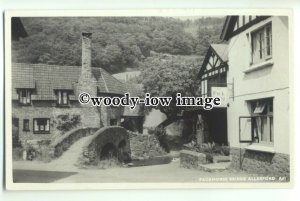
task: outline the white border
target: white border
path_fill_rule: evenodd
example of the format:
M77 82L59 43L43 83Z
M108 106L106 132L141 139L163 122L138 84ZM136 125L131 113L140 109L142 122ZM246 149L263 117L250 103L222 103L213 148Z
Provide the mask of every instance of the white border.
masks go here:
M292 64L293 54L293 19L292 10L288 9L207 9L203 10L199 9L150 9L128 10L91 10L87 11L72 10L62 10L56 11L52 10L42 11L38 10L24 11L9 11L5 12L5 66L6 66L5 73L6 80L5 81L5 105L5 117L8 121L5 122L5 131L11 131L11 105L11 69L9 68L11 65L11 35L10 20L11 16L26 17L32 16L37 17L72 16L186 16L239 15L284 15L289 16L290 54L289 76L290 82L290 114L291 118L290 130L291 182L287 183L65 183L61 184L57 183L52 183L48 184L32 183L12 183L12 151L11 146L12 142L10 137L6 137L6 161L6 188L12 190L85 190L108 189L183 189L206 188L288 188L292 187L294 175L294 163L293 159L294 141L294 98L293 75L294 69ZM5 135L10 136L10 132Z

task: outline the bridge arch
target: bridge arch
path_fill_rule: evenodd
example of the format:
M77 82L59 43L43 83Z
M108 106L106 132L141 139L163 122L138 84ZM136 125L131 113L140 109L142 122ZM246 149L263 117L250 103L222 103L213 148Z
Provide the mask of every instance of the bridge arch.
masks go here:
M93 137L87 141L83 148L82 156L86 164L96 165L99 161L115 157L120 161L125 161L130 160L130 147L129 136L126 129L122 127L116 126L105 127L100 129L93 134Z

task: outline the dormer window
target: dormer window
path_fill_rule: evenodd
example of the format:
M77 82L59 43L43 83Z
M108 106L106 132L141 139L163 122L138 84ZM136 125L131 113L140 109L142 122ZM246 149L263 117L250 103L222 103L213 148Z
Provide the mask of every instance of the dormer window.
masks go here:
M58 90L57 93L57 104L61 106L67 106L69 102L68 91L64 90Z
M19 103L23 105L27 105L31 104L31 91L27 89L20 89L18 92L19 99Z
M272 56L272 28L271 24L269 24L252 33L251 34L251 41L252 52L251 50L252 58L252 64L258 63L270 59Z

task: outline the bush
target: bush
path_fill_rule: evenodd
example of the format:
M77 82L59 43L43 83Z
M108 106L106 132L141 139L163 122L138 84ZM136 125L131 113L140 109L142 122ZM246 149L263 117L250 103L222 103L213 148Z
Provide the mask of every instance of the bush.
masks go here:
M218 145L217 145L213 142L211 143L204 143L198 146L197 145L197 150L200 152L209 153L213 154L211 153L216 153L218 148L217 149Z
M22 150L22 151L26 151L26 160L31 160L29 161L36 160L46 162L50 162L51 160L49 145L51 142L51 140L41 140L36 142L38 143L35 145L33 145L29 143L25 143L24 147ZM23 159L23 154L22 157Z
M60 133L63 134L72 129L78 127L81 123L81 119L80 115L76 115L74 114L70 116L70 114L66 114L62 115L58 115L54 123L57 124L56 129L62 132Z
M213 142L211 143L206 143L200 144L190 143L185 145L186 148L190 150L197 151L197 152L209 154L214 155L223 155L227 156L230 155L230 148L227 146L223 145L221 146Z
M221 148L220 152L221 150L222 155L229 156L230 154L230 150L229 146L222 145L220 148Z
M37 152L35 148L33 146L29 145L27 147L26 145L27 158L26 159L31 161L35 159L36 158L36 154Z
M161 147L168 153L170 152L170 148L167 140L167 133L165 128L163 127L158 127L154 129L154 134L157 138L159 142Z

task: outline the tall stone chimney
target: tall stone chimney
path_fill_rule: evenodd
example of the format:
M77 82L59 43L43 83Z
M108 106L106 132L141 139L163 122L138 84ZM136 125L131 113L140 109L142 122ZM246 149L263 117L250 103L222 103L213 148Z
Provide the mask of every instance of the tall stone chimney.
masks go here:
M94 75L93 76L93 72L91 64L92 59L91 50L91 39L92 33L84 32L82 34L82 60L81 73L80 73L76 89L76 94L77 98L80 94L84 92L90 94L91 97L96 97L97 95L97 81ZM100 128L101 124L100 125L101 115L98 107L93 107L91 103L87 103L89 104L81 104L82 109L77 109L80 113L82 126L85 127Z
M84 32L82 34L82 71L82 75L89 76L93 75L92 74L91 65L91 43L92 33Z
M84 32L82 34L82 60L81 73L79 77L77 88L77 93L78 95L83 92L89 93L92 97L97 95L97 81L92 72L92 68L91 63L92 60L91 55L91 43L92 33Z

